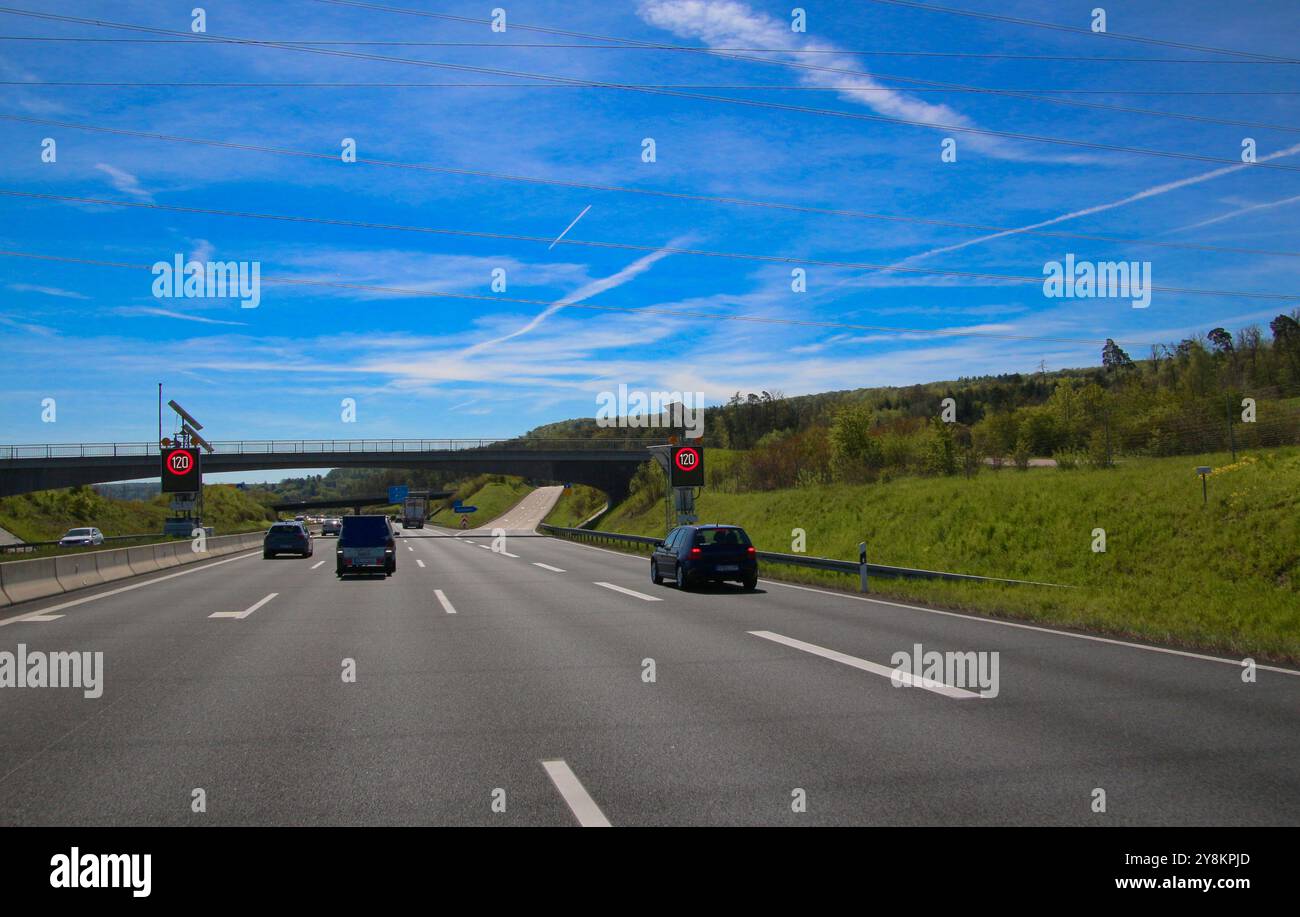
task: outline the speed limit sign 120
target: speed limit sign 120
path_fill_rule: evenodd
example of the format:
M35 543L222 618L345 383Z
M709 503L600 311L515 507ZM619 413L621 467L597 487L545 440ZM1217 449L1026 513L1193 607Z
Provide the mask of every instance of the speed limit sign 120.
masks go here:
M674 445L672 448L670 470L671 487L700 487L704 485L703 450L700 446L682 445Z
M201 489L200 451L196 448L174 448L162 451L161 488L163 493L195 492Z

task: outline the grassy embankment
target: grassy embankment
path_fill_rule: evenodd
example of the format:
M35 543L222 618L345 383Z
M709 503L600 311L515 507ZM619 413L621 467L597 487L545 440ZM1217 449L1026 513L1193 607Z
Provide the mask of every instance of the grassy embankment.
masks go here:
M567 492L563 493L552 509L545 518L545 523L561 527L576 527L602 509L607 501L603 492L585 485L574 484Z
M874 579L873 592L891 597L1239 655L1300 662L1300 449L1288 447L1243 453L1235 465L1227 454L1210 456L1209 503L1202 505L1201 484L1190 458L1133 458L1109 470L1007 469L966 478L905 478L885 484L815 486L757 493L703 492L697 506L701 520L745 525L761 550L792 552L792 528L807 531L807 554L844 559L856 558L858 542L867 541L869 560L875 563L1067 584L1074 589ZM602 531L663 535L663 504L632 498L599 520ZM856 589L856 579L840 574L768 566L766 573L787 580ZM1097 528L1105 529L1105 553L1092 550Z
M114 500L98 495L87 487L25 494L0 499L0 526L27 542L57 540L73 527L98 527L106 537L125 535L145 535L139 539L108 542L102 548L121 547L167 540L161 534L164 520L169 516L168 497L161 495L149 501ZM217 535L261 530L267 526L274 514L244 492L230 485L207 485L205 489L205 524L213 527ZM29 552L0 554L0 560L16 560L89 550L84 548L60 548L52 546Z
M431 514L430 523L444 528L459 529L460 518L449 509L457 498L464 505L477 506L477 511L469 515L469 527L473 528L487 525L510 509L534 489L520 478L495 475L479 475L462 483L455 489L453 498L443 501L436 513Z

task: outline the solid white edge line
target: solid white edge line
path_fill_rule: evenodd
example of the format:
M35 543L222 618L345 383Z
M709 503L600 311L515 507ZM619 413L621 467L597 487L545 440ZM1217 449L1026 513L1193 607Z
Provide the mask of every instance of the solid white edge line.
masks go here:
M1214 656L1187 651L1062 630L965 613L949 611L811 587L762 578L760 582L769 585L800 590L833 597L885 605L904 609L957 618L976 623L991 624L1034 631L1047 634L1172 655L1241 667L1243 660ZM645 559L635 555L571 541L560 538L553 538L558 542L571 544L584 549L595 550L644 563ZM1300 670L1255 663L1257 669L1294 676L1300 676Z
M551 781L579 823L583 827L608 827L612 826L576 775L563 759L541 761L542 765Z
M838 662L891 680L896 679L911 687L916 687L941 695L957 699L981 699L981 694L934 681L916 678L909 673L896 671L896 669L769 631L747 631L751 635L830 660Z
M261 551L255 551L250 553L228 558L215 562L192 567L157 578L135 583L97 594L65 602L10 618L0 620L0 627L40 615L76 606L137 589L184 575L208 569L237 560L258 556Z
M663 600L658 597L652 596L608 582L597 581L593 584L646 601L651 601L656 602Z
M66 616L57 614L56 614L40 614L26 617L24 620L30 622L48 622L60 619Z
M441 589L435 589L435 595L438 600L447 614L458 614L452 603L447 598Z

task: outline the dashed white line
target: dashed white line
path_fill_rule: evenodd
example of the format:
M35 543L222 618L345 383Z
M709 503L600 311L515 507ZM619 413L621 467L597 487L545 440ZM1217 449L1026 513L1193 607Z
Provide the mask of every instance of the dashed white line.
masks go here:
M909 673L875 663L769 631L748 631L749 634L887 678L895 679L904 684L956 699L981 698L980 694L932 680L916 678Z
M646 601L651 601L655 602L662 601L662 599L610 583L597 581L593 584Z
M442 590L438 589L435 589L435 595L438 600L447 614L458 614L452 603L447 598Z
M553 572L562 573L566 572L565 570L560 568L543 563L535 562L533 565Z
M327 562L323 560L316 563L309 569L315 570Z
M279 593L271 593L241 612L216 612L209 615L208 618L217 618L244 619L276 597Z
M541 761L548 776L582 827L611 827L611 824L574 773L563 759Z
M426 566L425 562L424 561L420 559L416 559L416 561L417 565L421 568L425 568Z

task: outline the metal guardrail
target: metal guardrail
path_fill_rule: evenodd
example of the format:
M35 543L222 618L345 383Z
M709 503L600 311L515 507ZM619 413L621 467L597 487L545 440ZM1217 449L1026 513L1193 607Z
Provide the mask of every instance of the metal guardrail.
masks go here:
M40 547L57 546L61 544L61 539L51 541L25 542L10 544L0 545L0 553L19 552L24 552ZM104 536L102 541L106 544L111 541L135 540L145 538L159 538L166 537L156 533L146 533L148 534L113 536ZM101 547L98 545L76 545L68 547L87 548ZM186 536L174 536L180 538Z
M980 582L1065 588L1075 588L1068 585L900 567L776 552L759 551L755 554L760 561L859 575L865 583L868 576L956 581ZM662 539L651 537L554 526L542 523L537 528L547 533L576 539L652 546Z
M477 439L382 439L348 440L247 440L214 442L212 454L224 455L243 454L290 454L332 452L440 452L494 448L526 451L558 448L591 451L642 449L659 441L648 439L555 439L481 438ZM0 460L52 458L124 457L158 457L161 448L157 442L129 442L122 443L30 444L0 445Z

